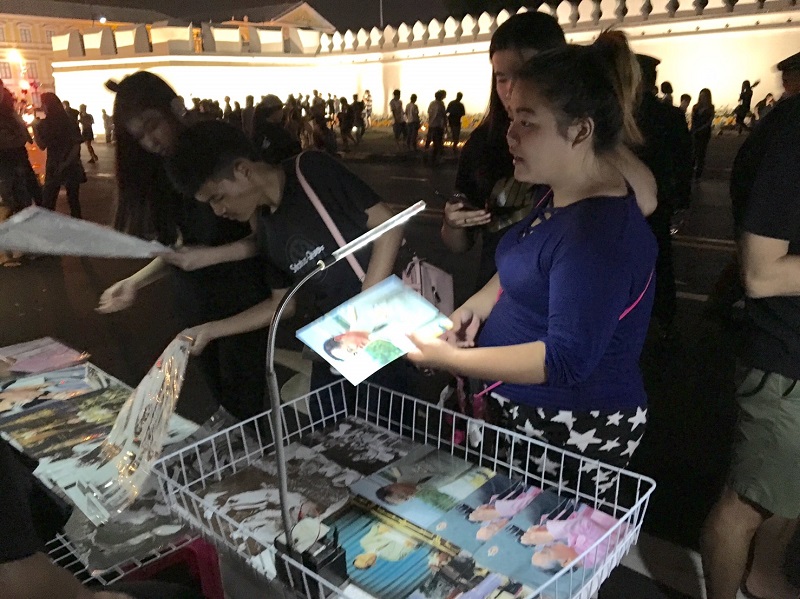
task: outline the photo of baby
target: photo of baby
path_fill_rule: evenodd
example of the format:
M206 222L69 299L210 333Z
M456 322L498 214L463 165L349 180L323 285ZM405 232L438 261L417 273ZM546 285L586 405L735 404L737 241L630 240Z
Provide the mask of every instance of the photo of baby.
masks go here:
M440 335L452 327L452 323L431 304L410 288L405 286L397 276L390 276L385 280L346 302L319 319L297 331L297 337L324 359L354 385L361 382L384 366L415 348L406 335L412 333L432 337Z

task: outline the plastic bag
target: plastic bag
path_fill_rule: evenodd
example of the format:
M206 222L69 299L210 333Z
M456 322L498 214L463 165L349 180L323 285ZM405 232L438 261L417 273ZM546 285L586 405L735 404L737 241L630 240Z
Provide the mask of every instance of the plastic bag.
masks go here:
M159 458L168 433L169 423L181 391L192 342L184 336L180 336L171 342L124 404L108 436L101 444L78 459L75 465L51 474L51 480L60 486L92 523L99 525L131 505L141 491L155 461Z

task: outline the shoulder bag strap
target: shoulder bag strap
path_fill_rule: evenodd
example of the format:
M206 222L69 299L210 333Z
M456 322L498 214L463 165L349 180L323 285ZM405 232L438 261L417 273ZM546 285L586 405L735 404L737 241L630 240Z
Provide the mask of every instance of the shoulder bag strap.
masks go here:
M335 223L317 195L312 188L303 174L300 168L300 160L304 152L297 156L295 163L297 177L304 191L340 248L347 244ZM353 254L346 257L346 258L359 280L363 281L366 275L363 269Z

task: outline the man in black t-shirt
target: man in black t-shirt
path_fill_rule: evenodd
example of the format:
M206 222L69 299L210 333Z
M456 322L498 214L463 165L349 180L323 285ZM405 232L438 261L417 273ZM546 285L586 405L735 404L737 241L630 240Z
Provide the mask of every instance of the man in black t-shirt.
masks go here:
M747 339L743 346L737 392L740 411L729 478L721 498L713 509L706 523L702 546L709 599L733 599L744 575L755 534L772 515L782 517L791 525L800 515L800 374L800 167L800 96L780 102L754 133L758 155L748 162L753 167L735 177L737 190L742 193L736 215L742 276L746 292ZM758 568L752 567L744 585L753 596L777 597L776 582ZM788 538L770 538L764 530L753 550L758 557L762 544L771 548L770 560L774 563L780 559L775 548L785 547ZM792 526L786 525L780 533L787 537L791 534Z
M241 133L221 123L210 122L197 124L181 135L170 169L174 184L185 194L210 205L219 216L251 223L257 235L238 242L201 252L212 263L232 261L259 254L266 259L269 280L273 283L273 295L269 300L230 318L195 327L191 332L195 339L193 353L200 353L208 340L253 330L267 326L278 303L292 285L313 269L319 260L332 254L339 246L303 188L297 175L295 158L277 166L263 162L258 152ZM334 158L324 153L306 152L300 156L299 169L347 242L390 219L393 212L372 189ZM372 246L357 253L356 257L366 275L362 283L347 261L340 262L311 280L307 285L314 292L316 307L323 313L390 275L403 237L402 228L396 228L376 240ZM168 254L163 259L181 262Z

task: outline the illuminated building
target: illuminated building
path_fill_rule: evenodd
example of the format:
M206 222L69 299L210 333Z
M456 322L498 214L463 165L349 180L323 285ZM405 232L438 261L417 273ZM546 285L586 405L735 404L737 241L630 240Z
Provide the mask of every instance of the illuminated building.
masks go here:
M85 4L44 0L1 0L0 5L0 79L17 96L26 91L33 94L54 90L55 83L52 72L52 38L70 31L88 32L101 28L113 29L132 22L150 22L166 19L167 15L154 11L113 7L91 7Z
M137 24L173 21L173 17L158 11L50 0L1 0L0 5L0 79L17 96L27 93L34 95L55 90L52 65L54 53L52 45L52 37L76 34L79 45L89 39L108 39L113 44L116 31L133 28ZM266 26L280 27L289 23L300 27L311 28L332 33L335 28L304 1L291 4L248 10L249 14L219 15L220 19L235 19L244 23L256 21ZM201 41L201 28L193 29L193 37L199 46ZM77 106L81 100L64 97Z
M268 27L245 21L219 25L203 24L199 34L189 26L156 25L116 31L105 41L84 36L82 45L76 34L52 38L56 54L55 75L59 93L95 110L111 107L112 97L101 85L109 78L120 78L139 69L148 69L166 79L187 101L193 97L222 100L225 95L242 102L247 95L310 93L312 89L344 96L372 91L375 115L386 114L392 89L401 88L404 101L415 92L423 111L437 90L462 91L467 113L482 113L488 100L490 70L486 49L494 29L511 15L504 10L500 14L398 26L332 33L288 26ZM695 100L701 87L711 88L717 107L735 106L743 79L762 80L756 95L781 92L780 78L773 65L800 48L800 8L790 0L697 0L680 4L675 0L637 0L626 5L624 0L582 0L577 3L564 0L555 8L544 3L540 9L555 14L572 43L589 43L604 28L614 25L629 35L635 51L660 57L659 80L670 80L677 95L688 92Z

